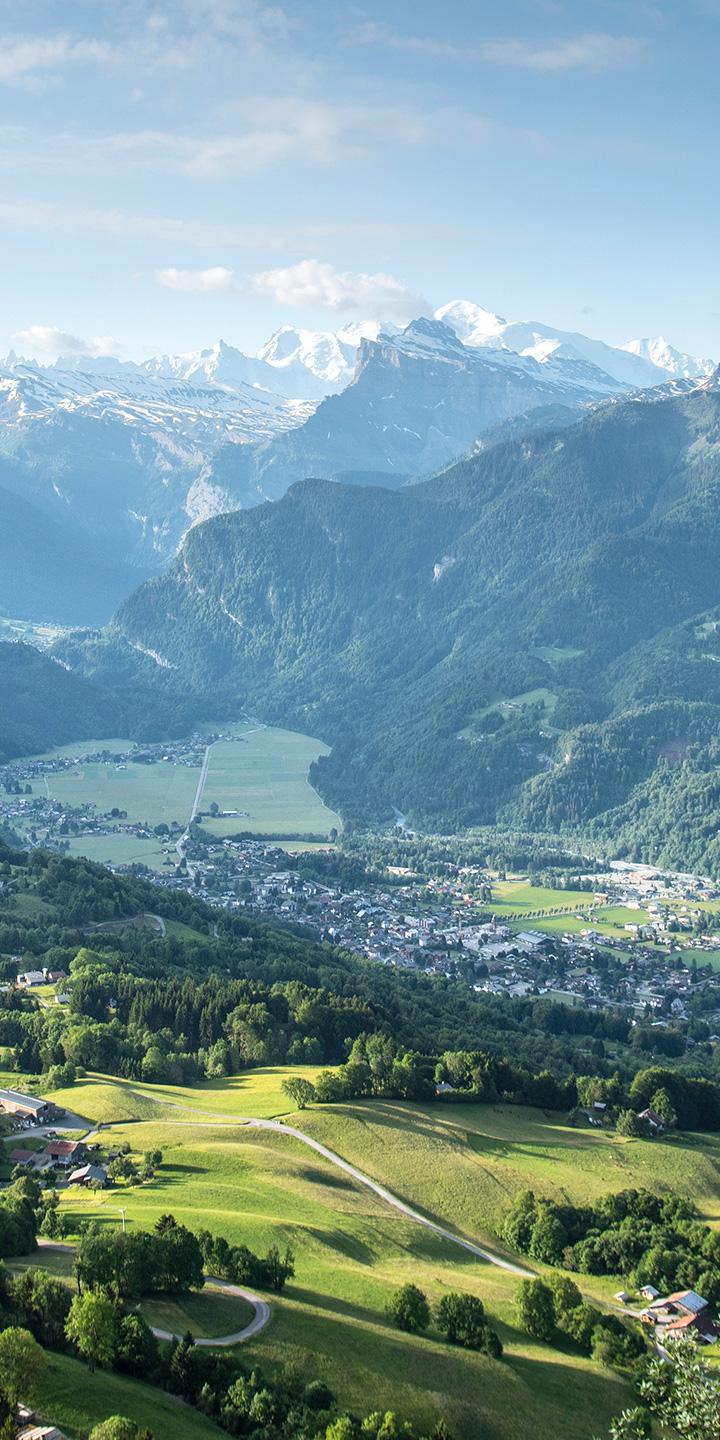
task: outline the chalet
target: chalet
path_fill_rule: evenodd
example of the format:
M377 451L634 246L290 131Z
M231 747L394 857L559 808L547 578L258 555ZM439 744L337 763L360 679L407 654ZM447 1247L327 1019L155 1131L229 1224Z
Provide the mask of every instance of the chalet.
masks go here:
M72 1172L69 1177L68 1184L77 1184L85 1186L89 1185L95 1182L104 1185L107 1181L107 1171L105 1166L89 1163Z
M85 1158L86 1146L81 1141L61 1140L53 1140L45 1148L42 1154L55 1164L66 1166Z
M50 1108L48 1102L43 1099L12 1090L0 1090L0 1112L38 1123L47 1117Z
M665 1123L662 1117L652 1107L648 1107L642 1111L638 1113L636 1118L648 1124L655 1132L661 1132L665 1127Z
M686 1333L692 1333L708 1344L716 1339L716 1328L711 1316L711 1308L709 1302L692 1289L672 1293L666 1297L657 1297L641 1314L641 1319L644 1323L655 1327L656 1335L660 1334L663 1339Z

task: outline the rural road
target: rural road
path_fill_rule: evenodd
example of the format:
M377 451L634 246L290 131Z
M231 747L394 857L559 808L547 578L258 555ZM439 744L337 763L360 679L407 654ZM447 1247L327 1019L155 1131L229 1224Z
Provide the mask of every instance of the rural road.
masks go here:
M291 1136L317 1153L377 1196L384 1202L413 1222L430 1230L443 1239L462 1248L481 1259L503 1270L521 1277L533 1277L534 1272L455 1234L452 1230L423 1215L381 1184L322 1144L296 1128L276 1120L227 1115L213 1116L212 1112L196 1110L173 1101L162 1100L148 1092L137 1091L145 1098L154 1099L157 1103L181 1110L185 1116L201 1115L212 1118L194 1121L189 1118L170 1123L185 1125L194 1124L206 1127L212 1125L240 1125Z
M260 1333L267 1325L271 1317L271 1310L268 1303L244 1288L212 1276L206 1276L206 1282L230 1297L242 1299L252 1306L255 1312L251 1321L243 1328L231 1334L218 1337L196 1338L195 1343L198 1347L211 1348L223 1348L245 1342ZM59 1252L72 1253L76 1247L66 1243L37 1237L38 1248ZM182 1336L155 1326L150 1326L152 1332L156 1338L164 1341L179 1340Z

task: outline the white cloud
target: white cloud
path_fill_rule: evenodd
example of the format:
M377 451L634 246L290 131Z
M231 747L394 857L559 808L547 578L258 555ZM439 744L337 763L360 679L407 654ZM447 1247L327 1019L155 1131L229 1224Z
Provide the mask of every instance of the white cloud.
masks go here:
M59 71L70 64L96 64L111 61L114 52L110 46L95 40L74 41L65 36L49 37L0 37L0 84L16 86L33 89L41 88Z
M34 325L17 332L12 337L13 343L25 354L42 358L53 358L61 356L117 357L120 352L119 343L111 337L103 336L81 338L58 328L42 325Z
M645 48L643 41L634 37L600 34L583 35L548 44L509 39L490 42L483 47L486 60L499 64L544 72L556 72L580 68L602 70L623 68L639 59Z
M292 266L278 268L258 273L250 278L250 286L255 293L272 298L279 305L294 307L317 307L336 312L358 312L366 315L381 314L385 317L412 318L428 306L423 297L415 294L397 277L384 273L340 272L330 264L310 259Z
M95 234L116 237L123 241L155 241L186 244L198 248L226 247L241 249L264 250L282 250L288 242L288 232L217 223L189 220L159 215L138 214L81 206L73 206L33 200L0 201L0 226L44 232L54 231L72 235Z
M587 33L550 42L518 39L498 39L460 46L441 39L402 34L379 22L367 22L355 30L350 37L351 43L377 45L435 59L466 63L485 63L544 72L558 72L576 69L604 70L623 68L639 60L645 49L645 42L637 37L604 33Z
M233 271L225 267L217 266L204 269L181 269L170 267L155 271L155 280L162 287L182 292L200 294L226 294L239 288Z

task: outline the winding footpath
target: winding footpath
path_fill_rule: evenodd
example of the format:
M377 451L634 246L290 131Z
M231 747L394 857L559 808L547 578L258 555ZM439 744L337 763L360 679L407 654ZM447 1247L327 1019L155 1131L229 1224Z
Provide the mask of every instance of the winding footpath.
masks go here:
M151 1092L133 1091L139 1097L150 1099L157 1104L181 1111L183 1118L163 1122L172 1125L203 1128L231 1128L242 1127L267 1131L292 1138L310 1149L372 1193L406 1219L431 1231L443 1240L459 1247L487 1263L520 1277L532 1277L534 1272L466 1239L421 1213L381 1184L323 1144L283 1121L238 1115L227 1115L185 1106L181 1102L162 1099ZM207 1276L208 1283L229 1297L242 1299L254 1309L253 1318L245 1327L227 1336L196 1338L195 1345L206 1348L223 1348L247 1342L264 1330L271 1318L271 1307L265 1300L244 1288L215 1277ZM114 1128L124 1128L127 1120L102 1122L90 1128L84 1138L86 1143L92 1143ZM74 1246L39 1238L38 1245L45 1249L72 1252ZM152 1326L154 1337L164 1341L183 1338L167 1330ZM68 1127L68 1120L73 1121L73 1128L81 1128L89 1123L74 1114L57 1127L58 1131Z
M195 1346L209 1348L223 1348L246 1342L261 1332L269 1323L271 1316L271 1309L268 1303L245 1288L212 1276L206 1276L206 1283L230 1297L241 1299L250 1305L254 1311L253 1318L245 1327L228 1335L217 1337L195 1337ZM74 1253L75 1246L66 1243L37 1237L38 1248L57 1252ZM151 1326L152 1333L158 1339L164 1341L180 1340L183 1336L156 1326Z
M427 1228L443 1239L460 1247L479 1258L507 1272L523 1277L533 1277L535 1272L517 1264L456 1234L451 1230L419 1212L391 1191L317 1140L310 1137L300 1130L281 1121L236 1115L218 1114L184 1106L181 1102L162 1099L150 1092L136 1091L138 1095L162 1105L181 1110L185 1119L165 1123L187 1126L192 1124L206 1128L212 1126L243 1126L290 1136L314 1151L412 1222ZM192 1120L195 1115L203 1116L203 1120Z

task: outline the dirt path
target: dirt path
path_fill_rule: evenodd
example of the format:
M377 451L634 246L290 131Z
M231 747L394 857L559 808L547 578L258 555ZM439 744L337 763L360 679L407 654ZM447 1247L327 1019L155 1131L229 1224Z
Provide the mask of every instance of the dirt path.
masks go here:
M155 1100L159 1104L181 1110L186 1118L172 1123L186 1126L192 1124L207 1128L212 1125L240 1125L290 1136L308 1147L372 1192L385 1203L413 1222L430 1230L446 1241L458 1246L500 1269L522 1277L533 1276L534 1272L509 1260L456 1234L451 1230L417 1211L387 1188L374 1180L364 1172L300 1130L281 1121L242 1116L220 1115L183 1106L181 1102L162 1100L148 1092L137 1091L138 1095ZM192 1120L191 1116L203 1115L203 1120Z
M246 1342L261 1332L269 1323L271 1316L271 1309L268 1303L245 1288L235 1285L213 1276L206 1276L206 1282L230 1297L242 1299L254 1309L253 1317L245 1327L233 1333L218 1337L195 1337L195 1343L198 1347L211 1348L223 1348ZM53 1241L38 1236L37 1242L38 1248L73 1254L75 1247L65 1242ZM180 1340L182 1336L155 1326L151 1326L152 1333L158 1339L165 1341Z

